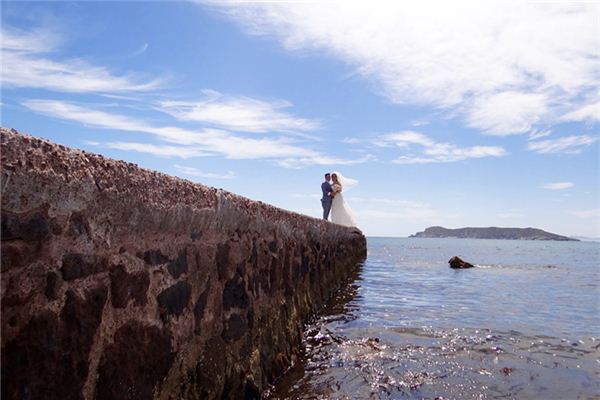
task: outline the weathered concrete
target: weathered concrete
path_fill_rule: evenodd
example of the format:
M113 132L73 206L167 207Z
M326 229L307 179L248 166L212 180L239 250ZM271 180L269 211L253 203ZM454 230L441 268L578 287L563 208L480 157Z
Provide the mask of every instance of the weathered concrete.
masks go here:
M317 310L366 255L366 241L361 232L290 212L226 192L139 168L135 165L60 146L6 129L1 130L2 197L1 264L2 315L2 399L147 399L254 398L289 365L300 342L302 324Z

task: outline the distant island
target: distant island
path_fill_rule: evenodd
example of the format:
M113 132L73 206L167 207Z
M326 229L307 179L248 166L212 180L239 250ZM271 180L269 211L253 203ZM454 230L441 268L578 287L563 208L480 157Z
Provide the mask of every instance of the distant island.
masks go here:
M408 237L423 238L463 238L486 239L501 239L524 240L543 240L566 241L580 241L577 239L551 233L535 228L510 228L488 227L469 227L454 229L449 229L439 226L427 227L423 232L419 232Z

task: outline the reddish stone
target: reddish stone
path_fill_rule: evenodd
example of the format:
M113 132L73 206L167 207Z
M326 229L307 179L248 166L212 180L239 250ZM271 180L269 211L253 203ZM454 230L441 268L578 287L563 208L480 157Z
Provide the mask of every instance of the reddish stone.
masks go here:
M131 321L119 328L115 334L113 343L106 347L99 363L95 397L98 400L144 400L154 398L154 393L168 372L174 359L174 353L170 341L169 331L152 325L145 325L136 321Z

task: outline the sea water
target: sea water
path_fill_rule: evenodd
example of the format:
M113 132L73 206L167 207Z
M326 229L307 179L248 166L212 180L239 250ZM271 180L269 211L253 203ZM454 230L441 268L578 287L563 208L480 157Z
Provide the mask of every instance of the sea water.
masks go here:
M367 258L355 277L305 330L303 348L296 364L272 391L270 398L411 399L585 399L600 398L600 243L586 242L405 238L369 238ZM461 271L449 269L447 261L456 254L477 267Z

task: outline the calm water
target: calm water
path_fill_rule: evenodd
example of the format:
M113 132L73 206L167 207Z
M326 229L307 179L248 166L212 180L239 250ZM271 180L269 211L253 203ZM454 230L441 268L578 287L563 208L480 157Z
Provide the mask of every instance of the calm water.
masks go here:
M303 353L296 364L272 392L271 398L428 399L588 399L600 397L600 243L572 242L443 239L369 238L369 256L355 278L306 330ZM446 261L455 254L479 267L467 270L451 270Z

